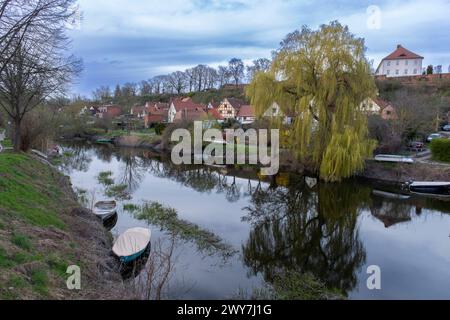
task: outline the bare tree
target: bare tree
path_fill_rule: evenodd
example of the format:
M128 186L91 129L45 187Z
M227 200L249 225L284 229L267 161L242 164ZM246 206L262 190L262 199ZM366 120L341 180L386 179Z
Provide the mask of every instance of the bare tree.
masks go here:
M23 1L0 1L0 12L2 23L2 36L7 43L2 45L2 64L0 68L0 106L14 123L14 148L17 152L22 148L21 137L22 121L29 112L46 101L46 99L63 94L73 75L77 74L81 69L81 63L72 56L67 56L66 51L70 42L65 33L67 24L73 17L75 13L72 9L73 0L35 0ZM26 14L29 22L16 32L4 32L4 25L22 25L23 16L26 9L33 13Z
M102 86L98 88L93 92L93 96L94 100L98 101L102 103L108 103L111 101L112 97L112 93L109 87L110 86Z
M243 61L240 59L234 58L230 60L228 68L230 73L230 75L234 81L234 84L238 85L240 83L244 76L244 69L245 69Z
M172 90L174 92L178 94L182 93L186 87L186 74L180 71L177 71L170 74L167 79L169 86Z
M269 70L271 65L271 61L269 59L265 58L260 58L253 61L253 65L247 67L247 76L250 83L254 76L254 75L259 72L265 72Z
M225 66L219 66L217 71L218 83L219 87L221 87L224 85L229 83L230 78L230 74L229 69Z
M153 91L153 83L150 81L142 80L139 86L140 95L142 96L151 95Z
M0 0L0 72L2 72L20 47L24 41L35 41L36 34L41 35L52 32L60 28L62 24L72 22L77 10L72 5L76 0ZM41 45L41 43L36 42L36 45Z

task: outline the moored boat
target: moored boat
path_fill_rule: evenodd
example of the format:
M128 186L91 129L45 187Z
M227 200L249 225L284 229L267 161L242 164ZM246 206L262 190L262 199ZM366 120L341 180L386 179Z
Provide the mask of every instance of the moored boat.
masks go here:
M410 182L406 184L409 189L411 193L425 195L445 197L450 197L450 182L427 182L424 181L420 182Z
M115 215L117 211L117 205L116 201L101 201L96 203L95 204L93 210L93 211L95 215L103 220L105 220Z
M406 163L410 164L414 163L414 159L410 157L398 155L390 155L383 154L375 156L375 161L382 162L387 162L402 163Z
M115 243L112 249L113 253L119 258L121 262L126 264L134 261L144 254L144 253L150 244L151 232L149 229L143 228L132 228L121 234Z

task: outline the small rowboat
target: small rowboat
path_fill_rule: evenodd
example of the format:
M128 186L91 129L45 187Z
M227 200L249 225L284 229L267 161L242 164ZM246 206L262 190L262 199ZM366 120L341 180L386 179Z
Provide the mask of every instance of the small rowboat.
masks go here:
M99 144L109 144L113 143L113 139L109 138L100 138L96 140L96 143Z
M410 164L414 163L414 159L413 159L410 157L395 155L377 155L376 157L375 155L375 160L379 162L387 162L402 163L406 163Z
M116 214L117 210L117 205L116 201L100 201L100 202L95 203L93 211L95 215L103 220L105 220L111 217Z
M144 254L150 243L151 233L150 229L142 228L133 228L128 230L119 236L112 249L113 253L119 258L121 262L126 264L130 263L134 261Z
M409 189L411 193L423 195L437 196L442 197L450 197L450 182L411 182L406 184Z

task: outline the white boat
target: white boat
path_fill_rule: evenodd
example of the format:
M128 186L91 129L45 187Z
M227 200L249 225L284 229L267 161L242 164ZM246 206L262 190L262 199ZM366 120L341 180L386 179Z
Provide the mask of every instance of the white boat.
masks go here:
M412 194L413 193L423 195L427 195L443 197L450 197L450 182L431 182L419 181L417 182L411 182L406 184Z
M93 213L97 216L103 220L105 220L113 216L117 211L117 205L116 201L99 201L101 202L97 202L94 206Z
M132 262L137 259L145 252L148 247L150 243L151 235L151 230L144 228L132 228L121 234L115 243L112 249L113 253L124 263L128 263Z
M397 155L384 155L383 154L375 156L375 160L379 162L386 162L403 163L407 163L411 164L415 162L413 158L405 156Z

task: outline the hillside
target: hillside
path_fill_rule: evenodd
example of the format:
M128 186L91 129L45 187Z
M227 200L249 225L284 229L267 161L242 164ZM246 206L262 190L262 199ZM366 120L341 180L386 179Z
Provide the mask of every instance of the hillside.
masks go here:
M109 237L98 220L87 211L80 208L67 178L48 166L25 154L0 153L0 299L93 299L104 298L104 293L108 292L112 298L119 298L118 284L120 279L104 277L107 271L115 267L108 253ZM68 291L66 284L67 276L66 271L69 265L80 265L82 276L82 291Z

